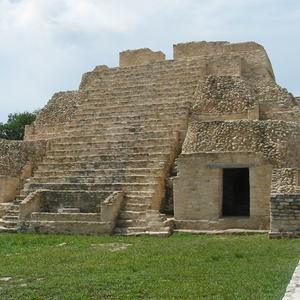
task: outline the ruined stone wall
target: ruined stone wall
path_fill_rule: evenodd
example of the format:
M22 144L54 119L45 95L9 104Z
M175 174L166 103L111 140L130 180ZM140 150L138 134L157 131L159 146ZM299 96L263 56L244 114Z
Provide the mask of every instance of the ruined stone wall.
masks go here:
M36 121L31 125L26 127L25 136L25 140L29 140L46 139L54 136L60 134L64 127L67 123L72 121L79 107L83 100L83 94L78 91L68 91L64 92L59 92L53 95L46 106L41 110L37 117Z
M124 51L120 53L120 59L119 66L122 67L127 67L137 65L142 65L147 64L158 61L162 61L165 60L165 55L163 52L159 51L155 52L151 50L148 48L143 48L145 49L130 50Z
M272 194L282 194L299 193L300 195L300 169L296 168L282 168L280 169L273 169L272 176Z
M195 94L195 102L192 108L193 115L204 114L215 114L219 115L246 112L254 107L254 103L255 99L249 86L242 78L230 76L208 76L207 79L199 84L197 92Z
M272 195L271 200L271 230L269 234L270 237L279 237L283 236L298 237L300 236L300 194L275 194L277 195Z
M183 153L208 152L247 152L262 153L266 159L275 166L279 167L298 166L300 162L299 161L300 130L298 125L292 122L276 121L258 121L239 120L235 121L195 122L190 122L185 142L183 146Z
M47 141L38 141L32 142L0 140L0 175L16 176L20 173L27 162L29 161L33 162L33 168L37 167L38 163L42 160L46 152L47 145Z
M16 141L0 140L0 174L2 175L17 176L20 172L26 163L27 159L25 152L23 151L24 147L24 143L21 141Z
M16 141L0 140L0 202L5 202L14 200L16 195L24 183L25 180L32 175L32 171L37 168L38 165L42 160L46 152L46 148L47 146L45 141L31 142Z
M249 81L249 83L252 87L255 98L261 103L278 104L289 106L293 106L296 104L293 95L287 91L287 89L281 87L277 84L274 82L272 82L264 80L256 81L258 80L252 80L254 81Z
M282 169L274 169L272 173L272 182L271 203L270 207L271 219L271 226L270 237L293 236L300 236L300 168L284 168Z
M204 80L200 80L195 96L195 102L192 108L192 115L194 119L201 120L225 120L248 119L253 119L250 112L256 110L255 119L266 120L279 120L290 121L300 123L300 105L296 99L286 89L282 88L272 81L260 80L249 80L241 77L231 76L223 76L209 75Z
M37 118L35 122L36 125L42 125L46 124L51 125L56 125L59 123L63 123L72 120L73 116L81 102L81 94L77 91L67 91L65 92L59 92L53 95L53 96L49 101L47 105L42 109Z
M288 92L285 88L282 88L274 82L265 81L254 81L248 82L252 87L253 94L255 98L257 103L259 103L259 118L262 120L269 120L267 119L290 121L300 123L300 104L292 94Z

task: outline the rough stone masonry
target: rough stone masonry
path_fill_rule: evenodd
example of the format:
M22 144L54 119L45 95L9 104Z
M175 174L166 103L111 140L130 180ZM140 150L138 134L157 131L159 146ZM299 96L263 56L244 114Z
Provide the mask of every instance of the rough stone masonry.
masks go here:
M24 141L0 141L0 231L15 232L20 231L76 234L116 234L131 235L146 234L169 235L173 229L186 230L268 230L270 237L291 236L300 236L300 152L300 103L298 98L276 84L274 73L266 52L262 46L253 42L233 44L226 42L193 42L174 45L174 58L166 61L164 53L148 49L128 50L120 53L120 66L113 68L102 65L83 75L78 91L57 92L39 114L34 124L27 126Z

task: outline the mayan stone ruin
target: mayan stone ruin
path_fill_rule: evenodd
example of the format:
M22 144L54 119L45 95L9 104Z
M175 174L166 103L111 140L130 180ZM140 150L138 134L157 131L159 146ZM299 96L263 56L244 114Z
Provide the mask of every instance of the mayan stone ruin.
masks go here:
M163 52L147 49L129 50L120 53L120 66L113 68L102 65L83 75L79 90L56 93L39 114L34 124L27 126L24 141L0 140L0 231L5 232L20 232L86 234L147 234L168 235L174 230L212 231L217 230L269 230L269 237L300 236L300 101L285 89L278 86L267 53L261 45L251 42L233 44L226 42L192 42L174 45L173 59L167 61Z

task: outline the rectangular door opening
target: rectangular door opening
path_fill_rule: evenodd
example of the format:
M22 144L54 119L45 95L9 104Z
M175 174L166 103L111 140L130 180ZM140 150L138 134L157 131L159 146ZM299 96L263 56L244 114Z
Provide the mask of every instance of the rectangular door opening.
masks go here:
M222 216L250 216L250 197L249 174L249 168L223 168L223 193L222 212Z

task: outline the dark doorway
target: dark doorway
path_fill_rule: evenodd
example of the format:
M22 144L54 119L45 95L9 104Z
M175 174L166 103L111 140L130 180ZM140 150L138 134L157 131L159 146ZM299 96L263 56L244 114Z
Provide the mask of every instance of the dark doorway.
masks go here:
M222 216L250 216L250 199L249 176L249 168L224 168L223 171L223 195L222 212Z

